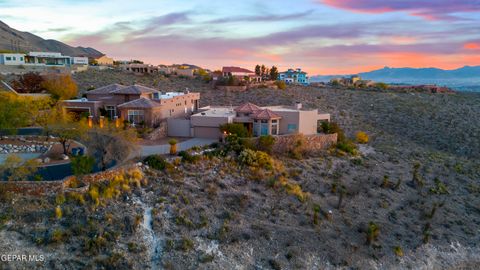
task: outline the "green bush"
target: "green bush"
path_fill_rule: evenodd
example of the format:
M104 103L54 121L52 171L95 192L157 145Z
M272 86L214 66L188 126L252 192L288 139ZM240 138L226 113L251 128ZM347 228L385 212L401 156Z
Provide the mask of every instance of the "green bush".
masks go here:
M272 152L272 149L275 143L275 137L271 136L272 135L268 135L266 136L262 136L258 139L258 143L257 146L258 150L270 153Z
M199 160L199 156L195 156L190 154L190 153L186 151L182 151L180 152L179 152L178 156L182 157L182 162L193 163L194 163Z
M243 124L235 123L228 123L220 126L220 130L223 132L225 132L229 135L235 135L240 138L249 137L251 137L251 135L248 130Z
M253 167L264 168L268 170L272 170L273 168L273 160L270 155L264 152L260 151L256 151L249 149L244 149L240 154L238 158L238 160L240 164L249 166Z
M144 159L144 163L151 167L152 168L158 170L164 170L166 166L166 161L162 156L158 155L151 155Z
M95 163L95 159L93 157L89 156L79 156L71 159L71 165L74 175L79 176L88 174L92 172Z
M344 142L346 138L344 132L336 122L322 122L322 123L321 127L323 132L327 134L332 134L337 133L338 137L337 141L340 142Z
M352 155L357 155L358 153L358 149L356 145L351 141L347 141L349 140L337 143L337 149L338 149Z

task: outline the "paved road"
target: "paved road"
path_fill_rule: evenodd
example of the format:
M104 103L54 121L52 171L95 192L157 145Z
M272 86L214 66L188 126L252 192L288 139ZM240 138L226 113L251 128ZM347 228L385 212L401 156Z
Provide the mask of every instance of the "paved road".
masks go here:
M195 146L199 146L199 147L211 144L218 141L219 140L212 139L195 138L185 141L181 142L177 144L177 150L179 151L183 151L191 148ZM168 144L163 144L165 145L142 146L141 147L141 156L147 156L157 154L168 154L170 149L170 145Z

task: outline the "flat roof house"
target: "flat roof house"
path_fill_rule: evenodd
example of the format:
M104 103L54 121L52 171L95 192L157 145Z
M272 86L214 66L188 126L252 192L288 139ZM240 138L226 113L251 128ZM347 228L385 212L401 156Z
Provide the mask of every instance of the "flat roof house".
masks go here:
M0 65L24 65L25 63L25 54L15 53L3 53L1 54L0 55Z
M171 117L186 117L194 113L198 110L198 101L200 98L200 94L187 91L183 92L162 92L155 89L139 85L125 86L117 84L112 84L94 90L88 91L85 98L73 100L67 100L62 102L62 108L67 112L77 114L86 114L96 119L102 116L112 119L120 118L133 124L139 124L151 127L156 127L164 120Z
M198 113L194 114L190 117L191 136L202 138L220 138L222 135L219 129L220 125L230 123L238 123L242 124L251 132L253 136L272 135L283 135L297 133L301 133L305 135L310 135L317 134L319 128L322 122L326 121L330 121L330 114L319 113L318 110L305 110L299 102L293 106L274 106L260 107L251 103L246 103L236 107L205 107L200 109ZM171 135L181 136L181 134L173 134ZM170 124L174 125L173 120Z
M54 52L31 52L26 55L25 56L25 64L27 65L46 66L70 66L73 62L71 57L69 56L65 56L60 53Z

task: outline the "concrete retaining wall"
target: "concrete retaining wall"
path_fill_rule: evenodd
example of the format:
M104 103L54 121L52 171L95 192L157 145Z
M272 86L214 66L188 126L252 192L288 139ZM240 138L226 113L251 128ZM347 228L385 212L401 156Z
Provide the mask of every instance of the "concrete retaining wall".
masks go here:
M37 196L47 195L51 195L66 191L72 191L74 190L69 188L71 182L75 180L76 176L69 176L62 180L56 181L9 181L11 182L4 181L0 181L0 190L4 191ZM105 171L87 175L82 178L82 182L86 184L87 186L91 184L113 179L115 176L120 175L129 170L140 167L134 163L134 165L130 165L115 167ZM74 189L77 192L83 192L88 189L83 188Z

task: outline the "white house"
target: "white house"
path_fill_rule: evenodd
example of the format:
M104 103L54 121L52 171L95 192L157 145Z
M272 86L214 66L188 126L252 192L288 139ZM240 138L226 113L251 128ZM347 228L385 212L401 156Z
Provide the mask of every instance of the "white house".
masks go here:
M72 64L79 65L88 65L89 63L89 58L87 57L72 57L71 59Z
M4 54L0 54L0 65L24 65L25 63L25 56L24 54L14 53L2 53Z

